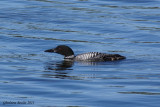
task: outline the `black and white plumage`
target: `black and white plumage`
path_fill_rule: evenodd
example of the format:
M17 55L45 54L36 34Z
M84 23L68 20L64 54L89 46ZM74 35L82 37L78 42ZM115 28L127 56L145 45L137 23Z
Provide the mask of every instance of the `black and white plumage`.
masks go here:
M65 45L60 45L55 48L44 51L46 52L50 52L57 53L63 55L64 55L64 59L68 59L78 61L111 61L125 59L125 57L118 54L110 54L95 52L91 52L80 54L76 56L74 54L73 50L69 47Z

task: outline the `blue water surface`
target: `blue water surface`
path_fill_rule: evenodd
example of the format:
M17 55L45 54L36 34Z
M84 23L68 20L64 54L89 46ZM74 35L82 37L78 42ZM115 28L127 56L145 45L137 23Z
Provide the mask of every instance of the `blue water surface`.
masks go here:
M0 106L11 107L11 106L22 107L26 107L30 106L35 107L159 107L160 105L160 51L160 0L1 0L0 3L0 81ZM77 54L94 51L115 54L120 54L127 57L127 59L119 61L103 62L72 62L64 61L62 56L58 54L45 53L44 50L53 48L61 44L70 46L74 51Z

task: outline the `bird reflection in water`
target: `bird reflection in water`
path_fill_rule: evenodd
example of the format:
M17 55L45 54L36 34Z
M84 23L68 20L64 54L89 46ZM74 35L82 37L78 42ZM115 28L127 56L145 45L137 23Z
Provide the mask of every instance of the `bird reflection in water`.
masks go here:
M71 68L73 65L73 61L69 61L63 60L64 61L56 62L49 62L47 63L45 68L48 70L62 71L63 70L73 70Z
M75 62L70 60L64 60L62 61L55 61L47 62L45 65L45 74L42 74L43 77L48 78L54 78L67 79L80 80L85 79L79 75L72 75L74 74L70 72L74 72L73 71L72 67ZM99 63L97 62L77 62L75 63L80 63L78 64L85 66L83 65L88 66L90 65L95 66L101 64L99 61Z
M80 80L84 80L82 79L86 78L86 77L83 77L85 75L81 76L83 75L74 75L76 74L71 72L73 72L73 68L72 67L74 64L75 63L79 65L86 66L93 66L106 65L104 66L111 65L116 65L121 61L111 62L88 62L86 61L76 62L69 60L64 60L62 61L55 61L47 62L45 65L45 74L41 74L44 76L42 77L49 78L54 78L67 79ZM89 78L91 77L87 77L88 78Z
M45 71L45 74L43 74L43 77L48 78L54 78L67 79L65 78L69 79L73 79L77 80L78 78L79 77L72 76L70 75L70 71L74 70L72 68L74 62L73 61L69 61L63 60L64 61L60 61L56 62L58 61L54 62L55 61L47 62L46 64L44 73Z

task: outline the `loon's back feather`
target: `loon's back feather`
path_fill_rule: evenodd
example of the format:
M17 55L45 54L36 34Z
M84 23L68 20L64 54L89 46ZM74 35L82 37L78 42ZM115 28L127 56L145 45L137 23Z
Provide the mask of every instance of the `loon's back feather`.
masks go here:
M97 58L95 57L101 53L95 52L90 52L86 53L80 54L75 57L75 60L89 60L95 58Z
M80 54L75 57L75 60L86 61L110 61L122 59L125 59L125 57L118 54L110 54L95 52L90 52L88 53Z

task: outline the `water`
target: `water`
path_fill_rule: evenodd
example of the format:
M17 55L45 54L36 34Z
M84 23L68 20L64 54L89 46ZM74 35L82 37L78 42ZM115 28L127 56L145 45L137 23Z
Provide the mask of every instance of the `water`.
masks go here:
M1 0L0 3L0 59L0 102L1 106L10 107L10 106L23 107L29 106L40 107L65 107L69 106L84 107L117 107L121 106L126 107L159 107L160 91L160 70L159 66L160 58L160 25L160 11L159 0L78 0ZM117 53L125 56L128 58L122 61L93 63L81 62L66 62L61 55L55 54L45 53L44 50L49 49L62 44L70 46L76 54L95 51L109 53Z

